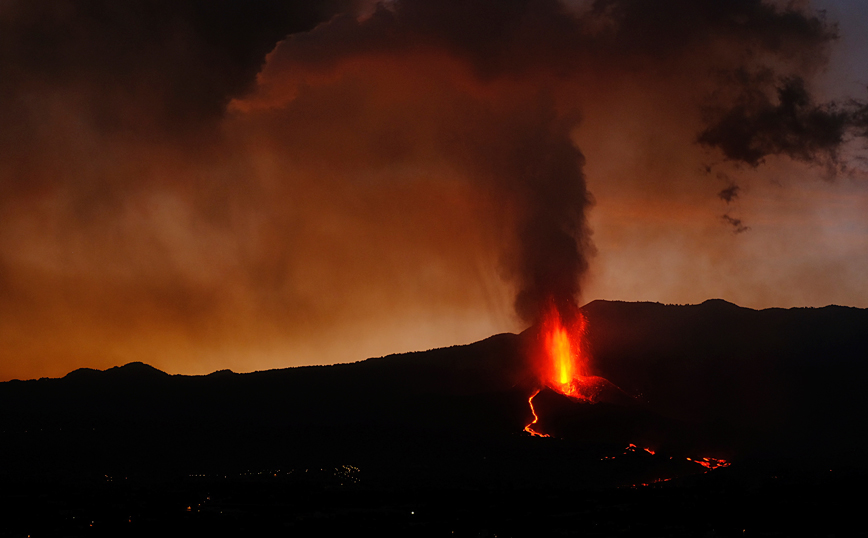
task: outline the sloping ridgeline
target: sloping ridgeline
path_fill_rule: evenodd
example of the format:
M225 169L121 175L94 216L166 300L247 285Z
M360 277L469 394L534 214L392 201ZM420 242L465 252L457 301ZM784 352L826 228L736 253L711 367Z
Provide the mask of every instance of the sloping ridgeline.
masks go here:
M658 304L594 301L584 308L590 320L588 336L593 350L594 370L663 415L711 427L736 429L738 438L727 440L735 454L768 457L824 458L865 466L862 454L868 440L868 425L862 417L868 406L868 395L863 386L868 370L868 310L838 306L806 308L751 310L720 300L710 300L698 305L675 306Z
M868 436L862 414L868 407L868 395L861 386L868 373L868 310L842 307L751 310L718 300L687 306L596 301L585 306L594 371L636 398L638 405L620 411L609 404L559 404L561 417L541 417L541 427L557 418L572 449L557 451L520 432L531 416L526 401L534 386L526 356L534 332L498 335L470 345L377 358L350 364L283 369L243 374L221 371L205 376L170 375L138 362L104 371L81 369L61 378L0 383L0 474L15 475L111 473L152 475L287 466L320 461L361 463L403 480L422 472L439 479L464 480L500 454L511 464L484 468L487 477L521 472L516 462L549 460L552 469L563 468L557 460L573 461L595 431L594 441L620 443L640 435L672 450L712 450L732 460L751 458L787 458L858 463ZM537 466L527 474L546 474Z

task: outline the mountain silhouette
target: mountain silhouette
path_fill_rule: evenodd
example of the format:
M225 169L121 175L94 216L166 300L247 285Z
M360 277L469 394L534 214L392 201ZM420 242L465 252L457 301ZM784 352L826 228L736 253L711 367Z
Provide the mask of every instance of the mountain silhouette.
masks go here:
M867 466L860 453L868 438L862 415L868 399L860 384L868 372L868 310L843 307L751 310L717 299L696 305L595 301L585 306L591 375L581 381L581 394L593 394L593 403L566 396L542 385L529 361L539 340L535 326L519 334L500 334L469 345L369 359L354 363L239 373L223 370L202 376L171 375L139 362L101 371L82 367L58 379L0 382L0 535L151 536L172 528L180 535L232 536L290 531L299 536L367 530L393 536L452 534L509 534L698 535L722 528L724 533L744 535L745 521L772 536L806 531L830 536L857 523L861 499L846 493L864 482ZM549 437L533 436L523 430L534 418L528 399L534 394L535 430Z
M699 305L673 306L651 303L625 303L596 301L586 305L594 371L640 399L658 414L703 425L725 425L741 432L731 447L769 455L777 453L858 461L858 446L868 440L868 429L855 419L868 402L860 381L868 369L868 310L836 306L807 308L752 310L719 300L710 300Z
M350 364L302 367L239 374L226 370L203 376L170 375L140 362L101 371L81 368L61 378L0 383L0 422L6 455L2 464L8 474L37 467L58 471L110 467L129 471L158 469L169 471L239 465L268 465L312 459L363 460L387 467L398 460L428 465L432 473L443 476L438 467L458 468L463 454L471 459L483 452L502 452L520 459L528 441L521 429L532 419L527 399L537 382L528 363L531 328L520 335L500 334L473 344L365 360ZM821 461L859 461L855 454L868 440L864 423L858 418L868 402L860 384L868 369L868 310L842 307L752 310L716 299L694 306L595 301L585 306L593 379L602 396L593 404L572 401L548 390L536 397L541 429L564 441L605 446L634 442L687 454L740 458L800 458Z

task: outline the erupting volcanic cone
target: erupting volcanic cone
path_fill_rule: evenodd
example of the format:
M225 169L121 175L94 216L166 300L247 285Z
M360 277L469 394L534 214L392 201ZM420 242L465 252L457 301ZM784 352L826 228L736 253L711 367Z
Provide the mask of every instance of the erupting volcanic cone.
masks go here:
M602 403L628 407L636 405L633 398L605 378L588 374L589 355L585 343L585 331L587 323L583 314L576 308L570 308L565 316L555 306L556 302L552 301L535 331L535 338L529 355L537 377L537 387L527 400L533 418L523 430L535 436L548 436L539 424L541 417L534 406L534 399L543 391L543 399L550 400L556 395L563 401L561 406L571 407L579 402L584 405Z
M574 379L571 383L571 393L581 395L581 399L591 403L607 403L626 406L630 406L637 405L637 400L605 378L598 376L584 376Z
M538 380L538 389L545 387L576 400L592 403L603 402L626 404L632 403L633 398L606 379L589 373L589 353L585 340L587 322L585 316L576 308L570 308L565 316L554 305L553 300L538 326L534 329L535 337L529 353L529 358Z

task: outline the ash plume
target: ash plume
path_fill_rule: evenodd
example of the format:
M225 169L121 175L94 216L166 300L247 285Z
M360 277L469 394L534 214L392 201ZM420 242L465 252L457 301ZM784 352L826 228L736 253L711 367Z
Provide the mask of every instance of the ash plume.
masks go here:
M580 293L580 279L585 275L593 250L586 214L592 202L582 170L585 159L569 138L570 124L550 126L529 141L522 155L527 156L516 172L528 185L526 198L527 214L519 229L519 247L517 257L519 289L515 304L517 312L524 320L536 320L547 300L553 300L560 311L566 313L571 312Z
M430 2L411 0L380 6L368 20L341 17L307 34L290 37L275 50L260 78L260 92L238 106L272 108L275 89L296 96L307 85L340 72L345 65L372 60L382 66L406 56L434 54L470 68L468 72L438 74L447 96L434 113L439 116L429 132L415 137L433 137L436 156L463 168L466 174L509 213L510 238L501 259L504 273L516 284L515 312L525 321L534 322L547 302L553 300L566 312L573 312L593 248L585 212L593 203L582 172L584 157L570 137L579 124L578 114L555 99L552 84L528 82L525 77L538 70L551 68L537 62L560 62L555 51L560 40L575 41L569 34L579 28L580 21L556 2ZM551 22L560 34L552 40L539 40ZM578 55L564 60L569 64L580 61L585 51L573 51ZM429 74L404 73L400 76L428 78ZM293 103L284 101L276 105L291 108ZM431 111L415 111L423 116Z
M505 200L515 215L515 241L504 257L508 277L517 284L516 311L523 320L534 321L549 300L556 300L565 312L575 306L593 249L586 213L592 203L582 169L585 157L572 140L571 131L582 127L570 117L593 105L595 97L576 87L583 84L622 84L625 78L648 81L688 75L703 86L713 81L723 87L707 94L707 124L699 135L699 144L722 149L726 157L758 165L765 154L782 153L806 161L822 151L833 157L847 120L832 107L814 104L800 75L815 73L837 31L820 16L788 7L781 8L758 0L689 2L676 0L651 3L634 0L600 0L575 10L555 1L529 2L403 0L380 5L366 20L344 15L303 35L291 36L276 48L260 76L258 89L240 107L284 107L308 86L333 80L356 64L385 64L409 57L443 56L467 69L459 75L442 74L458 86L460 104L476 109L468 115L482 117L486 108L495 108L503 128L461 139L460 149L440 147L444 160L469 155L471 177L484 178L493 198ZM576 91L565 104L563 97L546 107L534 107L533 102L508 102L517 89L532 86L554 93L561 87ZM761 89L771 80L783 80L776 104ZM734 184L718 195L728 203L738 197L739 187ZM726 214L724 218L739 234L749 228ZM453 133L469 132L460 125L450 124L443 129ZM756 59L765 57L776 64L775 69ZM764 73L766 78L743 75L753 71ZM499 147L498 156L491 158L490 147ZM477 91L485 97L483 103L473 95ZM524 120L538 112L540 120ZM776 68L792 74L777 75ZM447 101L448 108L462 108Z

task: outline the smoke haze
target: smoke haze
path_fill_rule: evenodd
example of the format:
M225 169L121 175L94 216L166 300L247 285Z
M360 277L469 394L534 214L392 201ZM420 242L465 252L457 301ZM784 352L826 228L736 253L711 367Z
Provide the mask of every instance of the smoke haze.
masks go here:
M413 0L368 2L91 2L3 2L0 9L0 133L0 378L60 375L78 366L104 367L140 359L172 372L202 373L221 368L244 370L361 359L371 355L459 343L526 326L549 298L567 303L594 298L697 302L714 295L749 306L842 302L868 306L868 291L862 282L865 192L856 157L866 132L864 96L825 96L818 85L842 31L810 6L756 1L614 0L589 2Z

